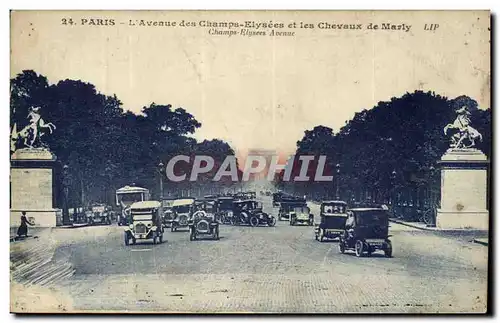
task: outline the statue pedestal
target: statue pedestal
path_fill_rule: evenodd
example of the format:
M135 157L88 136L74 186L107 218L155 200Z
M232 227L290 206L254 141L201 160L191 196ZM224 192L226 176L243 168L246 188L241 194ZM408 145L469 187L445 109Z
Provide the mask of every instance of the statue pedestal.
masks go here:
M443 156L439 162L441 166L441 208L437 210L436 224L438 228L447 229L475 229L488 230L489 226L489 213L487 209L487 170L489 162L484 154L480 151L476 149L449 149Z
M40 227L56 227L56 214L58 210L54 208L55 201L54 196L54 178L53 170L56 158L49 150L42 148L26 148L15 151L11 158L11 164L10 183L11 187L10 206L10 225L11 227L20 225L21 211L26 211L26 217Z

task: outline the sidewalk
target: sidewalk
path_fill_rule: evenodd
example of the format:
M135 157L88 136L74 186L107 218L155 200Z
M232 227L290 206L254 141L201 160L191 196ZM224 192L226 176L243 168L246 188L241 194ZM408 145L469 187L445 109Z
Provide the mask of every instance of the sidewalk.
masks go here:
M447 236L472 236L476 237L469 241L473 242L488 246L488 240L489 232L488 230L472 229L443 229L436 227L428 227L425 223L415 222L409 222L393 218L390 218L389 221L395 223L409 227L419 229L423 231L433 232L440 235Z

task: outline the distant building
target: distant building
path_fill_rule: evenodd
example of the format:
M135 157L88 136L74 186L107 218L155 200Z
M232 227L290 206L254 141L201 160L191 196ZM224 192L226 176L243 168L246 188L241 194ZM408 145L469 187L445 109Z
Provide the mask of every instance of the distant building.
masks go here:
M248 155L255 156L261 156L265 158L266 162L266 166L263 171L260 172L255 174L252 174L250 178L253 181L267 181L267 176L268 172L273 156L278 156L278 154L276 150L264 149L251 149L248 151Z

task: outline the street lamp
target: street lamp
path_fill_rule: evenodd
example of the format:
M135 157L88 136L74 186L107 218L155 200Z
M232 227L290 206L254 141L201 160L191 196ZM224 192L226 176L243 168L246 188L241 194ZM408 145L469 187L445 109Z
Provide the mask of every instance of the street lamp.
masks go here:
M164 166L165 166L161 161L158 165L158 170L160 177L159 175L160 191L160 201L163 200L163 194L164 196L163 187L163 176Z
M68 199L69 193L69 166L65 164L63 167L63 191L64 195L63 202L63 225L69 225L70 223L69 214Z
M335 167L336 167L336 199L338 200L340 199L339 192L339 188L340 180L339 176L340 172L340 165L338 162Z
M395 170L393 170L390 176L391 184L391 188L390 193L391 191L390 203L393 208L395 201L394 195L395 191L395 184L396 176L397 174Z

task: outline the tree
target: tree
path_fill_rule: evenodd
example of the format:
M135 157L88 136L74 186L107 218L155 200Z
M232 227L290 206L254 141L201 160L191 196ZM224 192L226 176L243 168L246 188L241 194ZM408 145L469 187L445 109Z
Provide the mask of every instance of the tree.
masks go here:
M177 154L190 155L198 149L196 140L190 137L201 125L189 112L182 108L173 109L171 105L161 105L153 103L143 108L140 114L123 111L122 103L115 95L108 96L98 92L94 85L80 81L66 80L50 85L45 77L32 71L24 71L11 80L11 126L15 123L21 127L27 124L26 117L30 106L41 106L42 118L55 124L57 128L52 135L45 137L48 145L60 162L59 166L68 165L71 180L70 195L79 197L75 203L106 201L112 202L112 194L117 188L132 183L153 189L158 186L158 165L160 161L166 161ZM234 153L228 144L217 140L215 146L224 148L224 152ZM61 185L60 175L56 185ZM63 173L58 169L57 174ZM56 191L62 190L57 186Z
M316 127L311 131L306 131L303 139L297 143L297 154L311 154L326 153L330 161L330 168L335 162L340 165L339 181L343 198L348 199L354 198L361 199L368 197L377 200L386 200L393 184L408 199L415 199L427 185L432 175L432 169L437 167L436 163L449 147L449 138L443 134L443 127L455 119L457 106L467 105L471 113L472 125L483 134L483 141L478 147L489 156L491 141L491 110L482 110L477 108L477 102L465 95L451 100L431 92L414 91L399 98L393 98L387 102L379 102L373 109L360 111L335 134L323 126ZM395 179L391 179L392 171L397 174ZM308 185L307 189L314 190L314 185Z

